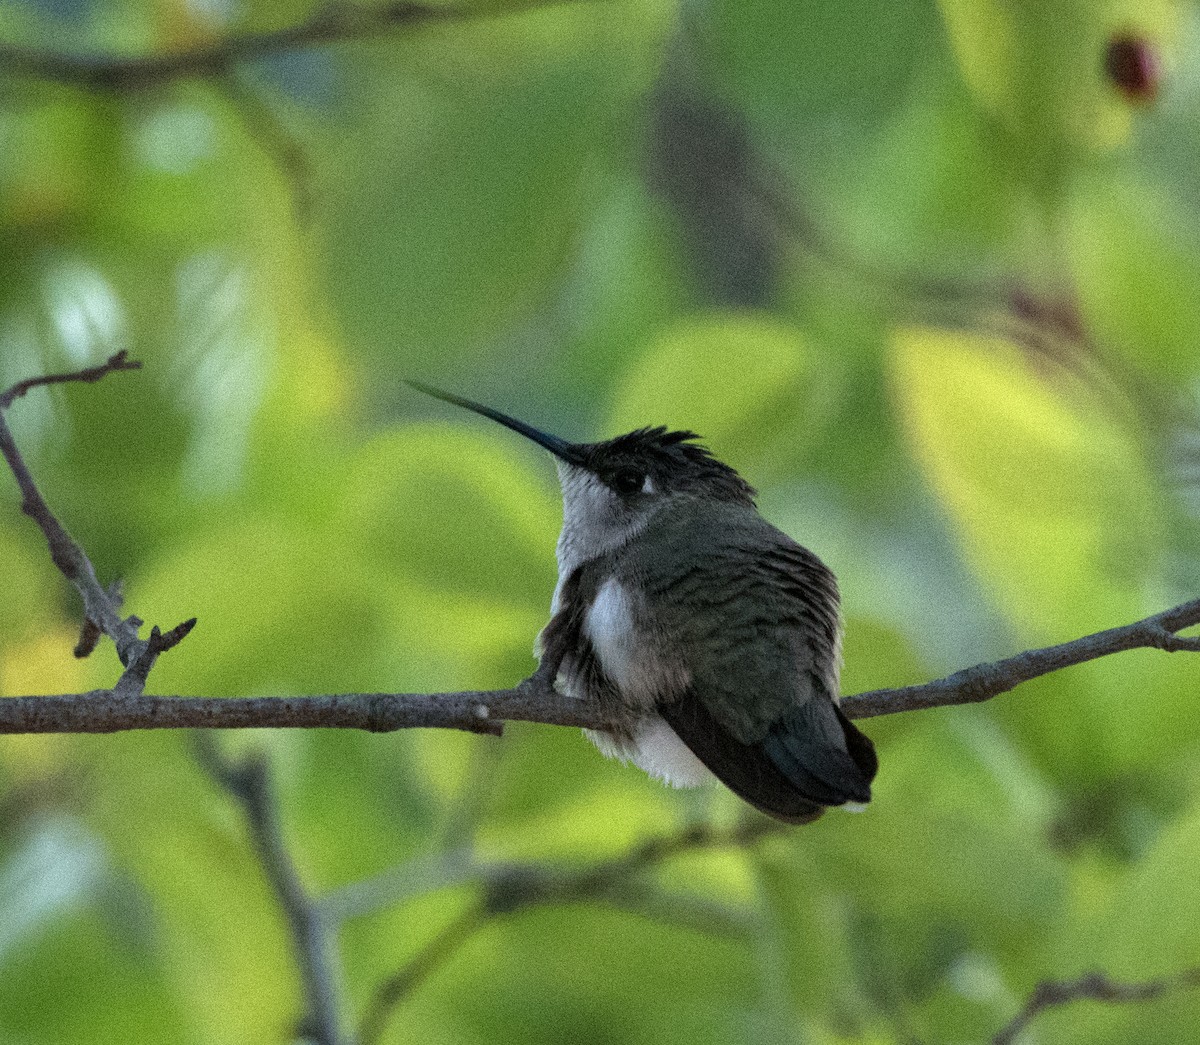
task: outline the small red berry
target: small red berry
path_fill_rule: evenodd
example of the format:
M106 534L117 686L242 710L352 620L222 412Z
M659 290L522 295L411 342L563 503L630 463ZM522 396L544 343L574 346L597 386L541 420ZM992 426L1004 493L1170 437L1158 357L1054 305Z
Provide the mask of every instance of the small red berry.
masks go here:
M1129 100L1135 102L1151 102L1157 94L1161 77L1161 67L1157 51L1151 42L1145 38L1129 35L1122 35L1110 39L1105 52L1104 63L1105 73L1112 84Z

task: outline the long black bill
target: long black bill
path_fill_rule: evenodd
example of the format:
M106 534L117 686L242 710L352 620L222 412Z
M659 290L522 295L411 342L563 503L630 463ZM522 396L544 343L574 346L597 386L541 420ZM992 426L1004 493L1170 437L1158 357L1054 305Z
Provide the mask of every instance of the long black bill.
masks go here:
M409 386L432 397L471 411L490 419L531 440L564 461L579 466L584 465L584 459L577 446L533 427L491 408L414 380L405 380Z

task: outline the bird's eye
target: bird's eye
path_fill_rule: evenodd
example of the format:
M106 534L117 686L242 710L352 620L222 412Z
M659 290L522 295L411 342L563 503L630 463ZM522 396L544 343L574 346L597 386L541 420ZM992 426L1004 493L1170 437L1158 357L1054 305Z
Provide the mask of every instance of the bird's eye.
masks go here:
M622 469L613 475L611 485L615 492L622 495L630 495L643 490L646 478L645 474L635 469Z

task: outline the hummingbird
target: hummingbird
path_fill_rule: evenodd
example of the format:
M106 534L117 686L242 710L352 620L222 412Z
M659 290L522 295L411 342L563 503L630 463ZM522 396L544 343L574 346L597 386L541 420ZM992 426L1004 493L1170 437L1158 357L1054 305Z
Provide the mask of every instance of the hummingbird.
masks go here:
M556 548L558 574L549 620L537 638L538 676L563 693L595 703L616 724L585 733L605 755L630 762L671 786L693 788L715 778L756 809L783 822L802 824L817 819L827 807L867 803L878 764L873 744L842 712L838 703L842 629L837 581L818 557L765 520L756 509L756 492L734 469L714 457L694 432L648 426L598 443L570 443L489 407L411 380L416 390L488 418L529 439L554 456L563 495L563 524Z

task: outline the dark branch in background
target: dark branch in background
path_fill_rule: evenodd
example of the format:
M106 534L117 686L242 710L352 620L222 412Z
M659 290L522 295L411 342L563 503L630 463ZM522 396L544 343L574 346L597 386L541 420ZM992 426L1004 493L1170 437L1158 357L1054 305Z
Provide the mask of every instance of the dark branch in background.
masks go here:
M264 154L276 167L286 182L290 192L293 217L300 226L306 225L311 215L314 202L313 180L314 175L307 151L300 139L291 132L281 117L255 87L246 83L235 74L221 78L220 88L238 116L246 132Z
M417 26L495 18L564 3L569 0L551 0L510 7L456 9L399 0L377 6L340 3L329 4L298 25L236 36L172 53L121 56L65 53L48 49L0 43L0 72L8 71L91 90L119 92L150 88L181 79L208 79L224 76L243 64L291 52L362 39Z
M688 916L696 910L695 897L678 897L639 887L638 877L676 855L699 850L730 847L751 848L767 836L785 833L789 826L760 817L725 828L697 825L675 835L661 837L638 845L624 856L582 868L555 868L541 864L480 865L477 872L484 884L484 895L454 918L395 973L381 983L369 1005L358 1035L358 1045L377 1045L394 1010L492 920L538 906L568 904L596 900L644 915L658 916L702 930L732 930L736 923L723 908L700 910L698 918ZM683 900L684 911L671 910Z
M234 761L223 756L211 734L200 732L193 735L193 750L198 761L212 779L236 800L241 807L256 854L286 918L303 987L302 994L306 1008L295 1037L324 1045L348 1045L340 1029L340 1009L334 971L332 937L321 909L307 895L284 840L266 758L259 753Z
M1153 1000L1180 989L1200 987L1200 966L1175 975L1136 983L1123 983L1112 980L1103 973L1090 973L1073 980L1045 981L1039 983L1020 1012L993 1037L991 1045L1012 1045L1028 1024L1046 1009L1086 1000L1110 1003L1127 1003Z
M357 1038L358 1045L377 1045L394 1010L439 967L449 960L491 920L485 906L473 904L457 916L437 934L406 964L378 987L360 1026Z

